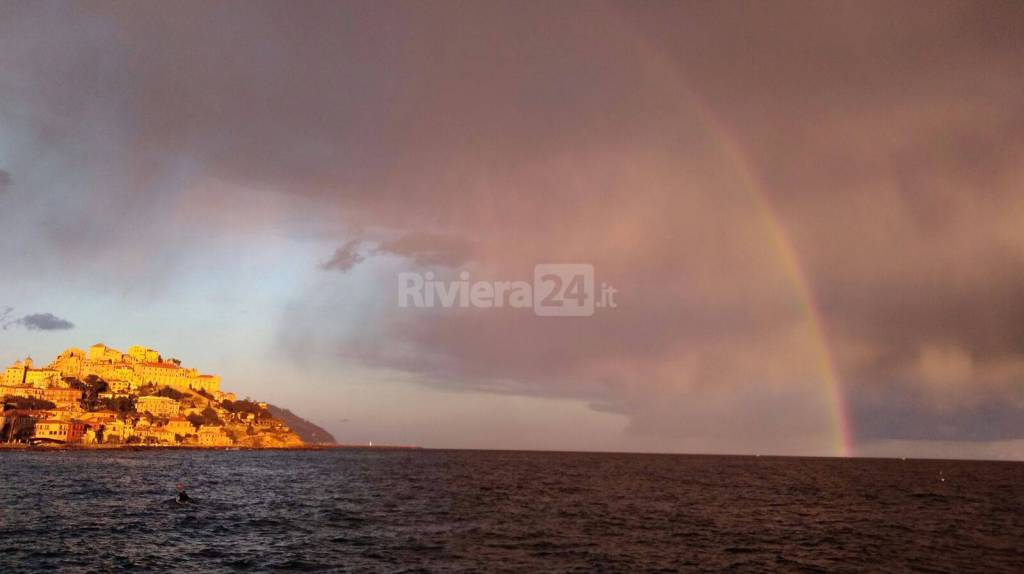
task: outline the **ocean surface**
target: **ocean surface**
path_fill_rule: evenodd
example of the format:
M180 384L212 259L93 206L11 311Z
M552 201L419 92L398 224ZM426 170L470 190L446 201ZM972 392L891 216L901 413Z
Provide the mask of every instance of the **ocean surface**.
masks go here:
M359 572L639 572L643 571L964 572L1024 572L1024 463L459 451L330 450L326 451L153 451L0 451L0 572ZM173 501L176 482L185 482L196 504L181 507Z

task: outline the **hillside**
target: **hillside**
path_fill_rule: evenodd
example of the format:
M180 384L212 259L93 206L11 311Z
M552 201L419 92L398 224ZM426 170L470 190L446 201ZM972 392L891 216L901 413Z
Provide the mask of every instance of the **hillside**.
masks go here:
M109 446L132 445L214 447L277 448L301 447L304 443L286 422L271 414L266 403L250 400L237 400L235 394L221 389L221 377L183 366L180 360L166 357L151 348L133 346L125 353L98 343L87 350L68 348L46 367L37 367L31 358L16 362L4 371L0 386L3 415L0 419L0 442L57 445ZM334 440L325 431L283 409L304 431L319 442Z
M336 439L326 430L312 422L302 418L287 409L268 404L267 409L274 419L280 420L284 423L307 445L332 445L336 444Z

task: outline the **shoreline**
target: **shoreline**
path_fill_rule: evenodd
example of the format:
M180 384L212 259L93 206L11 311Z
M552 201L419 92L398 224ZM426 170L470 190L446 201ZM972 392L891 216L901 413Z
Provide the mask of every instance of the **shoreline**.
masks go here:
M424 447L414 446L392 445L306 445L291 447L267 447L221 446L211 447L176 445L111 445L107 444L95 445L37 445L5 443L0 445L0 451L96 451L119 450L135 451L166 450L228 451L298 451L339 450L422 450Z

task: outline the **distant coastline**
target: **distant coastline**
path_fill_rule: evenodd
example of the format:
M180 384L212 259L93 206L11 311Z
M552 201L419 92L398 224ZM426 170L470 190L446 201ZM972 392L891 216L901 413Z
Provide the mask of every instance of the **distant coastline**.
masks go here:
M398 450L431 450L424 447L412 445L377 445L355 444L305 444L297 446L271 447L226 446L212 447L177 445L106 445L58 444L36 445L25 443L0 443L0 451L146 451L187 450L210 451L264 451L268 450L283 451L357 450L393 451Z

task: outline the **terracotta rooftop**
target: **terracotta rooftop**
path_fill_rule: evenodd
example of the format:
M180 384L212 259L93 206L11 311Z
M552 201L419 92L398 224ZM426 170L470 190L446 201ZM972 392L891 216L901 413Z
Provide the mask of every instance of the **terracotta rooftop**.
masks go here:
M146 362L148 363L142 363L143 366L159 368L177 370L181 369L181 367L172 363L152 363Z

